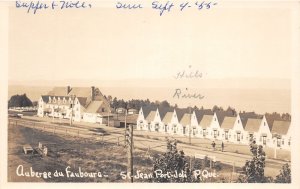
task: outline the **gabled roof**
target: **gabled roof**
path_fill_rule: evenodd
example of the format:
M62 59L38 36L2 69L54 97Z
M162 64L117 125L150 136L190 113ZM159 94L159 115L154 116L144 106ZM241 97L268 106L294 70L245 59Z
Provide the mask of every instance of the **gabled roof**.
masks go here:
M210 126L211 123L213 119L213 115L204 115L199 125L204 129L205 129Z
M146 118L147 121L150 122L154 120L156 113L156 111L152 110L154 111L150 111L150 112Z
M245 128L246 131L251 132L258 132L259 130L260 125L262 121L262 119L251 118L250 117L247 121Z
M182 126L189 125L191 124L191 114L187 113L185 113L182 117L180 121L180 124L184 125Z
M98 113L99 110L103 103L103 101L92 101L88 106L86 109L86 112L89 113Z
M67 96L68 94L68 88L66 87L54 87L48 94L48 95L53 96Z
M90 97L91 95L91 90L93 90L89 87L72 87L70 92L69 95L76 95L76 97Z
M198 122L199 124L202 119L204 115L213 115L213 113L211 109L205 109L201 110L196 110L194 111Z
M142 106L141 108L145 119L146 119L150 112L156 110L156 107L150 106Z
M230 117L226 116L223 121L221 127L223 129L232 129L234 127L234 123L235 123L237 117Z
M265 114L265 117L267 122L270 129L271 130L272 130L273 124L275 120L282 121L282 119L280 115L281 114Z
M254 113L256 112L242 112L244 113L239 113L240 118L241 118L242 125L245 129L245 127L249 118L257 118L255 119L260 118L261 118L263 117Z
M167 112L163 118L162 121L163 123L167 124L171 122L172 118L174 112Z
M224 118L227 116L231 117L235 115L231 114L233 113L229 111L217 111L215 112L217 117L217 118L220 125L222 125Z
M163 119L168 112L169 112L173 113L174 111L174 109L170 108L166 108L158 107L158 111L161 119Z
M77 97L78 100L80 104L84 107L88 106L87 105L87 98L85 97ZM103 102L102 100L101 102Z
M288 132L290 125L291 122L287 121L279 121L275 120L273 124L273 126L271 132L271 133L275 134L286 135Z
M185 113L189 113L190 110L187 108L181 108L183 109L179 108L175 108L176 113L178 121L180 121Z
M43 102L48 103L49 101L49 95L43 95L41 96L43 101Z

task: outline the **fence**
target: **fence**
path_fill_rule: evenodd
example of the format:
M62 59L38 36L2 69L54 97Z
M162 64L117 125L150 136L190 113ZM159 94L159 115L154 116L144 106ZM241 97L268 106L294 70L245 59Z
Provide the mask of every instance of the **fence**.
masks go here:
M25 127L39 130L44 132L48 132L54 134L61 134L67 136L78 137L90 139L94 140L103 144L106 143L114 143L118 145L120 145L121 142L124 137L123 135L118 136L114 136L106 135L103 133L94 131L89 129L80 128L73 128L65 126L61 126L52 124L41 123L33 121L24 120L18 119L9 119L8 122L9 126L21 126ZM118 134L120 133L113 132L113 133Z

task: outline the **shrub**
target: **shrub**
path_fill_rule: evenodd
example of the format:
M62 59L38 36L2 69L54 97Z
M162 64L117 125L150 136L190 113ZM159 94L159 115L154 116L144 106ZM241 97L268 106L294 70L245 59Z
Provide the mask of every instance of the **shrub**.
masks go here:
M153 170L153 177L152 181L155 182L194 182L199 181L199 179L195 179L190 168L186 157L185 156L183 151L178 151L177 148L177 141L171 141L167 138L167 152L162 154L157 158L154 159ZM156 175L155 172L159 169L163 175L169 173L169 175L175 175L180 173L184 173L186 175L183 177L172 177L174 176L168 177L161 177Z
M263 152L263 148L260 144L259 146L255 144L255 140L251 145L250 143L250 150L252 154L253 155L252 160L246 161L245 165L243 168L245 175L243 175L239 176L238 181L238 182L247 183L260 183L269 182L269 179L264 176L265 161L265 157L266 155L264 151Z
M284 164L286 165L283 165L281 171L280 169L280 174L276 176L275 181L275 183L291 183L291 171L290 167L288 163Z

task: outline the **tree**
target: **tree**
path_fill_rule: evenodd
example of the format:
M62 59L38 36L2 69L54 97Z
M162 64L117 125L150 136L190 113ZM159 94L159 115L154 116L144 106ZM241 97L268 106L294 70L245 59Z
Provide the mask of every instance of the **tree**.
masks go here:
M156 182L193 182L193 178L192 171L190 170L188 162L185 156L183 151L178 151L177 148L177 144L176 140L171 142L168 138L167 143L167 152L154 159L153 172L153 181ZM160 173L165 174L169 173L170 175L174 175L177 173L183 173L181 172L185 173L186 177L181 178L183 177L176 178L171 176L170 178L166 177L161 177L158 175L156 175L156 173Z
M33 106L32 101L25 95L27 94L20 95L16 94L18 95L13 95L8 102L8 107L22 107Z
M290 167L288 163L287 162L284 166L283 164L281 171L280 169L280 174L276 176L275 181L277 183L291 183L291 171Z
M254 140L252 144L250 144L250 150L253 156L252 160L247 160L244 167L243 168L245 175L241 176L238 178L238 182L247 183L261 183L268 182L268 179L264 176L265 160L265 156L266 156L262 146L261 145L257 146Z
M165 101L160 102L159 106L163 108L170 108L170 105L168 101L164 100Z

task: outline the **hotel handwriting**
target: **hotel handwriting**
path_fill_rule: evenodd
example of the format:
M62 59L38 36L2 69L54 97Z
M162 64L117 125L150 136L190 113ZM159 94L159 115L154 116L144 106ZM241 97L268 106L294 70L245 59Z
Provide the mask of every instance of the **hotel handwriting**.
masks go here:
M39 11L37 10L45 10L47 9L52 10L61 9L59 10L72 9L85 9L92 8L92 4L88 3L85 1L76 0L74 1L63 0L57 1L48 2L44 1L23 1L17 0L19 1L15 1L15 7L19 9L27 9L27 13L31 13L35 14Z

